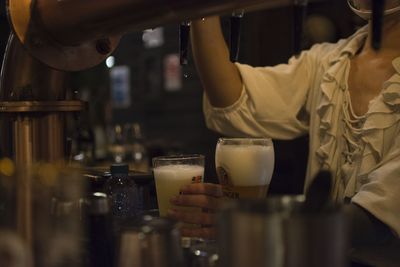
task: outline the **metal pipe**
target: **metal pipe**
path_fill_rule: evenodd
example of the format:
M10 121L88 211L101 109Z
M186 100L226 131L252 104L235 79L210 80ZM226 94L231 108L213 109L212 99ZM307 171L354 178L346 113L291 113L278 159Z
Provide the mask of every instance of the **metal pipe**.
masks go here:
M17 202L16 219L17 225L17 230L20 235L27 243L31 247L33 242L32 223L32 178L29 170L32 165L32 146L25 141L29 142L32 129L30 126L30 122L24 118L19 118L14 122L15 141L15 151L16 151L14 160L19 163L16 165L23 170L18 173L16 192L17 196L16 200Z

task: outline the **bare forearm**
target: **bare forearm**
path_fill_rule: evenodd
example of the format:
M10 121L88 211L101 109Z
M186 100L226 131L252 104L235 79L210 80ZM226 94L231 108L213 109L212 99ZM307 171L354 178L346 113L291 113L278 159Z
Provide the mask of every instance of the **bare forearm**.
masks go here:
M240 96L242 88L242 83L240 75L235 65L229 59L229 52L222 33L218 16L195 21L192 24L191 36L192 42L193 54L197 69L199 75L207 95L212 105L219 107L225 107L234 103Z

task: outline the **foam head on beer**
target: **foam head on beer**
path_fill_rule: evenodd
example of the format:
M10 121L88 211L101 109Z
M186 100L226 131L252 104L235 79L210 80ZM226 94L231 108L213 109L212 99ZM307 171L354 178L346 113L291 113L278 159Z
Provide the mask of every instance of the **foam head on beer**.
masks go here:
M172 205L169 200L174 196L179 195L179 192L182 187L189 184L194 183L202 182L204 174L204 156L199 155L180 156L158 157L153 159L153 169L156 186L157 200L159 208L160 216L166 216L168 209L172 208Z
M225 196L232 198L258 198L265 197L271 180L274 166L274 148L270 139L236 139L220 139L217 145L216 152L216 165L218 177L220 182L223 187Z

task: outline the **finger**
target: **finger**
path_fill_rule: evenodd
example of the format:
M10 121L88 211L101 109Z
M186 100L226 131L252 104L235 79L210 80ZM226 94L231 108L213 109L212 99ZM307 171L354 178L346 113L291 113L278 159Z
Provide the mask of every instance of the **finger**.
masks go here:
M211 197L213 196L201 195L188 195L182 194L171 198L170 201L173 204L178 206L195 207L203 208L213 210L217 209L219 207L219 203L221 199L222 198Z
M187 237L195 237L207 239L215 239L216 235L216 231L214 227L202 227L200 228L182 228L181 231L181 235Z
M168 217L181 222L185 223L203 225L214 225L215 221L215 214L213 213L197 212L186 212L174 209L169 209L167 215Z
M185 186L181 188L181 193L184 194L202 194L217 197L222 197L223 195L221 185L217 184L207 183L197 183L195 184L190 184Z

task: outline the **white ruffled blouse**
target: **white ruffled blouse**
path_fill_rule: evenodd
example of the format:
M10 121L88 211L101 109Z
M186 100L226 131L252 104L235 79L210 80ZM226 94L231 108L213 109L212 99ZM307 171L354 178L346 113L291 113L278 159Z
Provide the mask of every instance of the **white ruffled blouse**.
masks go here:
M400 57L393 61L393 66L396 72L390 79L383 84L381 93L370 102L367 114L358 117L352 110L347 84L350 67L350 60L364 44L367 36L367 28L362 28L352 36L335 44L319 44L304 52L298 58L292 57L287 64L282 64L272 67L253 67L242 64L237 64L245 86L238 101L226 108L213 107L205 96L203 105L207 126L227 136L248 136L259 137L266 136L278 139L290 139L306 134L310 135L308 166L305 187L306 189L315 175L321 168L329 168L335 176L333 197L338 201L350 200L366 209L392 228L400 237L400 77Z

